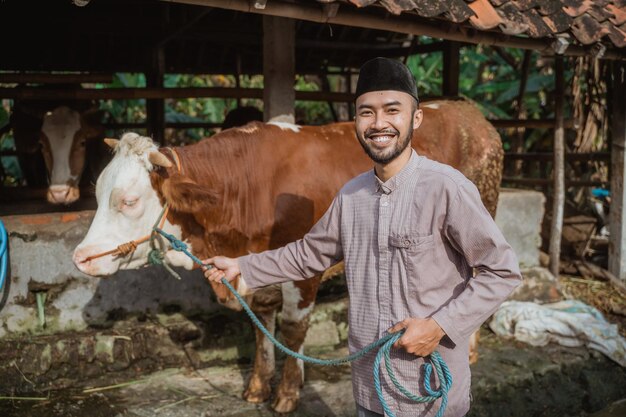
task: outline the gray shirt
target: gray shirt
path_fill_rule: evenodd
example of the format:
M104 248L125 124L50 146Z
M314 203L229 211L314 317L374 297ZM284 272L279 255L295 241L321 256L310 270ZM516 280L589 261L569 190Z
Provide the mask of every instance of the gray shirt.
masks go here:
M482 203L476 187L457 170L418 155L413 151L408 163L397 175L383 183L372 170L358 176L346 184L338 194L325 214L304 238L279 249L240 257L239 263L245 283L251 288L314 276L344 258L350 302L349 313L349 351L355 352L383 336L390 327L408 317L433 318L446 333L437 349L450 368L454 379L445 416L461 416L468 412L471 376L468 357L470 336L521 281L516 256ZM374 351L352 364L353 391L357 404L382 414L382 408L376 395L373 382ZM397 377L411 392L426 395L423 389L423 359L395 348L391 356ZM398 393L383 369L383 390L388 403L398 416L435 416L441 400L430 404L415 404ZM440 383L433 378L430 385L438 388Z

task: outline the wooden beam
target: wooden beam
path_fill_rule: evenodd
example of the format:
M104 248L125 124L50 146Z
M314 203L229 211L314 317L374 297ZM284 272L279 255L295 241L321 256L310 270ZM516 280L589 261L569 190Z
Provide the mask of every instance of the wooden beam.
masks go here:
M146 108L148 135L157 142L165 146L164 140L165 118L164 98L147 99ZM147 86L155 88L163 88L165 69L165 61L164 50L162 46L157 46L152 50L153 56L152 58L153 66L146 75Z
M171 2L213 7L267 15L278 16L327 24L334 24L426 36L461 42L536 50L549 55L555 54L552 40L517 37L500 33L474 30L462 25L457 25L437 20L424 19L407 12L389 19L388 14L377 15L347 8L340 8L335 17L327 16L320 5L312 3L289 3L277 0L268 3L264 9L255 9L248 0L161 0ZM563 54L567 56L582 56L593 55L591 46L585 47L570 45ZM626 60L626 54L620 50L612 49L604 53L603 59L613 59Z
M549 246L550 266L550 270L555 277L559 276L560 256L565 199L565 178L564 174L565 156L563 117L564 93L564 72L563 57L555 57L555 119L554 146L553 179L553 188L552 211L550 239Z
M263 44L264 88L263 92L264 112L265 121L277 116L290 115L295 122L295 92L293 87L295 80L295 21L284 17L268 16L263 16Z
M497 128L536 128L551 129L555 127L555 119L489 119L489 122ZM573 128L575 127L573 119L565 119L563 122L563 128Z
M548 186L553 182L552 179L542 178L525 178L507 177L503 177L501 182L503 183L523 185L535 185ZM608 184L608 182L595 181L587 180L565 180L565 186L586 187L606 187Z
M505 160L516 160L539 161L552 161L554 158L554 154L545 152L530 152L526 153L505 153L504 156ZM608 152L589 152L587 153L568 153L564 156L567 161L610 161L611 154Z
M85 73L70 73L66 74L52 73L0 73L0 83L12 83L25 84L29 83L34 84L68 84L91 83L111 83L113 79L113 74Z
M460 55L460 42L445 41L443 51L443 72L442 95L453 96L457 96L459 92Z
M614 62L612 70L613 85L612 104L612 126L611 131L612 135L611 148L611 193L610 216L609 265L609 271L621 280L626 280L626 222L626 190L624 183L626 168L626 99L626 62Z

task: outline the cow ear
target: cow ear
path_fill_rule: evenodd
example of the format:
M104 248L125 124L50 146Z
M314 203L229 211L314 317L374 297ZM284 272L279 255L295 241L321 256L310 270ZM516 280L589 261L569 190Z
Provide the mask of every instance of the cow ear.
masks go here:
M164 181L162 187L162 191L166 201L174 210L189 213L195 213L206 209L218 201L218 194L214 191L198 184L189 178L176 172L169 178Z
M172 167L172 163L165 155L158 151L151 151L149 154L148 158L150 162L154 165L166 168L168 168Z
M105 138L104 141L106 144L114 150L115 150L118 145L120 141L117 139L109 138Z

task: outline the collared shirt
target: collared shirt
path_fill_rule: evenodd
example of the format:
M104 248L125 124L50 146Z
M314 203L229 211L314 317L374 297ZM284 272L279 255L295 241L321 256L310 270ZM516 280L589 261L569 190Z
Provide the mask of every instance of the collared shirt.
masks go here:
M453 378L445 416L461 416L468 412L471 376L469 366L469 336L484 322L521 280L516 256L482 203L476 187L457 170L413 153L400 172L386 182L379 181L373 169L353 179L342 188L325 214L304 238L279 249L238 258L242 276L248 287L255 288L291 280L299 280L316 275L343 258L349 294L349 351L355 352L385 335L390 327L408 317L433 318L446 333L437 349L450 368ZM379 413L383 412L375 391L373 380L373 363L375 356L373 352L352 364L353 392L358 405ZM391 355L394 370L399 381L412 392L424 396L424 359L394 348ZM385 398L397 416L435 416L441 400L428 404L417 404L407 399L395 389L383 370L382 384ZM438 387L439 383L432 377L431 386Z

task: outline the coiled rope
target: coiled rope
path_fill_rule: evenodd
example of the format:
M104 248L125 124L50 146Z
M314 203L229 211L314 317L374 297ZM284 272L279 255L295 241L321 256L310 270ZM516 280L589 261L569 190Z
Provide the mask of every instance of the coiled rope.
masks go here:
M280 350L286 354L309 363L320 365L339 365L357 360L376 348L380 347L375 358L373 374L376 393L386 414L391 417L396 417L384 398L380 376L380 365L383 358L388 376L396 388L404 395L411 400L418 403L432 403L441 397L441 405L435 417L442 417L447 406L449 391L452 385L452 376L447 365L438 352L434 352L424 359L428 360L424 365L424 388L428 395L422 397L409 392L397 379L391 365L390 351L392 346L402 335L404 331L388 334L360 350L346 357L328 360L310 357L291 350L278 341L265 327L257 317L243 298L224 277L221 282L229 289L241 304L244 310L253 322L272 343ZM173 249L184 253L197 264L210 269L214 266L203 264L201 260L191 253L185 243L155 225L153 230L169 241ZM433 367L437 376L440 385L439 389L432 389L430 383ZM163 259L163 254L159 256L151 253L159 250L154 245L150 255L150 259Z

